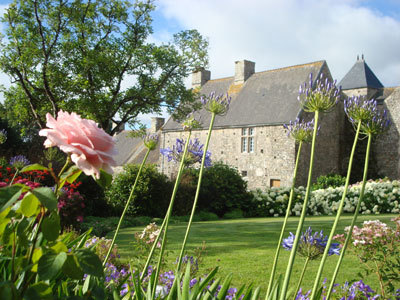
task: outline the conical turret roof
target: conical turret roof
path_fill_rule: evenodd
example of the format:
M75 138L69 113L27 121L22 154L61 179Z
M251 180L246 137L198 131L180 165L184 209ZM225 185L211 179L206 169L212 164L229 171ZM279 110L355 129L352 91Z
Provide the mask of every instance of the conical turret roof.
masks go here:
M384 87L376 76L366 63L363 56L362 56L361 60L357 56L357 61L350 70L339 83L338 85L342 87L343 90L353 89L360 88L382 88Z

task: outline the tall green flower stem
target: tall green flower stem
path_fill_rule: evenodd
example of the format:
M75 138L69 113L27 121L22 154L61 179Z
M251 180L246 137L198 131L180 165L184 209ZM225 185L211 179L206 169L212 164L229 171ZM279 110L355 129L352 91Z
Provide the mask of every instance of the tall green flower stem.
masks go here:
M178 260L177 269L179 271L181 267L182 262L182 258L184 253L187 241L190 231L194 216L196 208L200 190L202 179L205 161L210 139L213 126L215 119L216 114L212 112L209 128L205 145L203 151L202 159L200 168L199 172L199 176L196 191L195 196L191 213L189 221L187 227L181 250L179 256Z
M139 177L140 177L142 170L151 150L152 149L148 149L142 162L139 169L133 186L132 186L130 194L125 206L125 207L122 213L115 232L110 246L108 250L105 258L103 262L103 266L104 268L106 264L112 251L115 241L120 229L120 227L124 218L130 203L133 197L135 189L137 185Z
M311 147L310 162L309 170L308 179L305 197L303 205L302 211L298 225L295 236L295 238L289 259L285 275L281 293L280 300L286 300L286 295L288 287L293 266L298 246L304 221L306 214L307 207L310 194L311 186L312 173L314 161L315 143L317 133L318 129L318 124L319 112L317 109L314 113L314 127Z
M306 269L310 260L310 258L308 257L306 257L306 260L303 267L302 272L299 279L298 283L296 287L293 299L296 300L298 292L301 286L302 280L303 280Z
M180 165L174 187L169 206L167 210L166 215L160 228L160 234L156 237L151 249L140 277L140 281L142 281L147 272L147 269L153 256L156 247L163 231L169 221L170 214L171 214L176 194L181 178L183 170L185 163L185 157L187 153L190 138L191 134L191 131L189 131L189 134L185 144L184 151L181 160ZM164 246L165 248L165 233L164 236L163 242L161 248ZM162 258L162 253L160 253L160 257Z
M341 250L341 252L334 272L328 288L326 299L329 300L331 294L333 289L336 278L348 245L351 239L352 234L354 226L358 216L361 205L364 195L368 172L370 149L372 138L371 132L368 136L367 148L365 157L365 161L363 175L363 179L359 198L353 217L348 234L347 235L345 242Z
M355 151L361 127L362 122L359 120L357 127L356 133L353 144L348 166L347 176L343 193L335 219L326 245L314 283L312 290L310 299L314 299L316 296L317 290L319 286L319 283L321 276L329 251L332 241L334 235L342 212L348 189L350 178Z
M157 238L154 242L152 249L154 248L154 245L156 245L159 237L163 231L164 230L164 233L162 242L158 261L156 269L155 279L156 281L152 287L152 299L153 299L157 285L156 283L159 275L163 255L166 245L169 221L173 207L174 202L178 188L183 172L184 167L185 165L185 161L186 155L188 151L188 147L191 134L191 129L189 132L185 145L184 152L183 152L177 177L175 183L169 206L163 223L165 230L164 229L163 226L160 229L160 233ZM147 269L146 265L143 274Z
M293 200L294 196L294 192L297 174L298 166L299 159L302 147L302 141L300 141L296 158L295 166L292 184L287 208L285 217L282 226L280 237L277 246L274 259L272 268L270 276L266 297L267 300L269 296L270 295L274 280L275 275L282 242L288 219L290 215Z

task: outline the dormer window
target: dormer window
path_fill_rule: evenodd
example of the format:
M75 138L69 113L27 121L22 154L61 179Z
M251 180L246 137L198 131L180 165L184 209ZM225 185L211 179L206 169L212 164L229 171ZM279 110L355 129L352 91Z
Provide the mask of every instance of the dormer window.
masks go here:
M253 128L242 128L241 133L241 152L244 153L253 153L255 149L255 138L254 140L255 129Z

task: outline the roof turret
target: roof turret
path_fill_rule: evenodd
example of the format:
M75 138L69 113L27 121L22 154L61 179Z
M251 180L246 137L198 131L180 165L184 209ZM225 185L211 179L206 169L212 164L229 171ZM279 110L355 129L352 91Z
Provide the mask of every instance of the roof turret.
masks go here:
M357 55L357 61L350 70L339 83L338 86L341 86L343 90L355 89L360 88L376 88L376 89L385 87L382 84L367 64L364 59L364 55L362 55L360 59Z

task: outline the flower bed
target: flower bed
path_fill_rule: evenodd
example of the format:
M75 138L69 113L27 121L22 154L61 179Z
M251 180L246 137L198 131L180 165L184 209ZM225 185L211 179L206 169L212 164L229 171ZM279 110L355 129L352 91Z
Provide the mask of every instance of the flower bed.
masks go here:
M360 214L400 213L400 181L396 180L390 181L378 180L380 181L371 181L367 182L365 190L364 199L361 205ZM271 216L276 217L284 215L287 203L289 198L290 188L285 187L279 188L266 188L265 191L257 190L253 192L255 208L253 212L254 216L266 217ZM315 190L311 192L310 202L307 211L308 215L331 215L336 213L338 206L343 194L344 187L339 187ZM343 211L346 213L353 213L360 195L360 185L356 184L349 187L345 200ZM291 211L292 215L300 215L302 203L305 195L305 187L299 187L295 189L294 205Z

